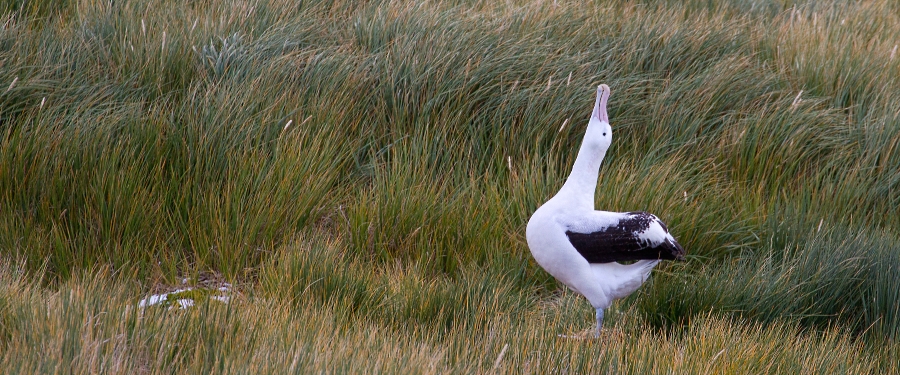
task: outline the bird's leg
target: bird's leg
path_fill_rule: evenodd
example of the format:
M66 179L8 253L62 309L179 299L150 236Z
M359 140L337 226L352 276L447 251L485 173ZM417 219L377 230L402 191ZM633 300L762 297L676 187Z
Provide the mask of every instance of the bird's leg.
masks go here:
M602 326L602 324L604 316L604 310L601 308L596 308L597 329L596 336L598 338L599 338Z

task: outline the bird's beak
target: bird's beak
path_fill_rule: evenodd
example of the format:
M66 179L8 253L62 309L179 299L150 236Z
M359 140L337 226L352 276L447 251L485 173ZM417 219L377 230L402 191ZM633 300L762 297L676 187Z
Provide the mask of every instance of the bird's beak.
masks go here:
M607 101L610 94L610 88L605 84L600 84L597 89L597 96L593 110L592 117L608 124L609 123L607 111Z

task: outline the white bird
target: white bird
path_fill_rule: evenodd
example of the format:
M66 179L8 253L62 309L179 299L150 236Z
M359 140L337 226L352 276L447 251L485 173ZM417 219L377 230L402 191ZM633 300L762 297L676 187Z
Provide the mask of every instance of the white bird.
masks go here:
M526 231L527 243L534 258L540 266L565 285L587 298L596 311L598 337L601 329L604 313L613 300L626 297L638 289L649 276L652 269L661 259L683 260L684 250L668 231L664 223L655 216L645 212L629 212L623 213L594 210L594 198L600 165L611 143L612 133L606 109L610 88L603 84L598 87L594 108L586 132L570 175L557 194L535 211L528 223ZM616 261L638 261L627 265Z

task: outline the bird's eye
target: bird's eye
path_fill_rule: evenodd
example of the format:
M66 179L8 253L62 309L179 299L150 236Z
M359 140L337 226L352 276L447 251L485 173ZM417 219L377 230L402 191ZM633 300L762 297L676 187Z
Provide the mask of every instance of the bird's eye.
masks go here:
M606 135L605 131L604 133L602 133L603 136L607 136Z

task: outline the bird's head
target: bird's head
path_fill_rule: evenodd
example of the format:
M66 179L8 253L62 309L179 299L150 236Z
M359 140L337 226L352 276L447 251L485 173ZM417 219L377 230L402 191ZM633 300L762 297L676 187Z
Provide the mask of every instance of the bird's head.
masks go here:
M592 145L602 148L603 150L607 150L612 140L612 130L609 121L607 111L607 103L610 93L610 88L605 84L600 84L597 89L597 95L591 117L589 122L585 139L592 143Z

